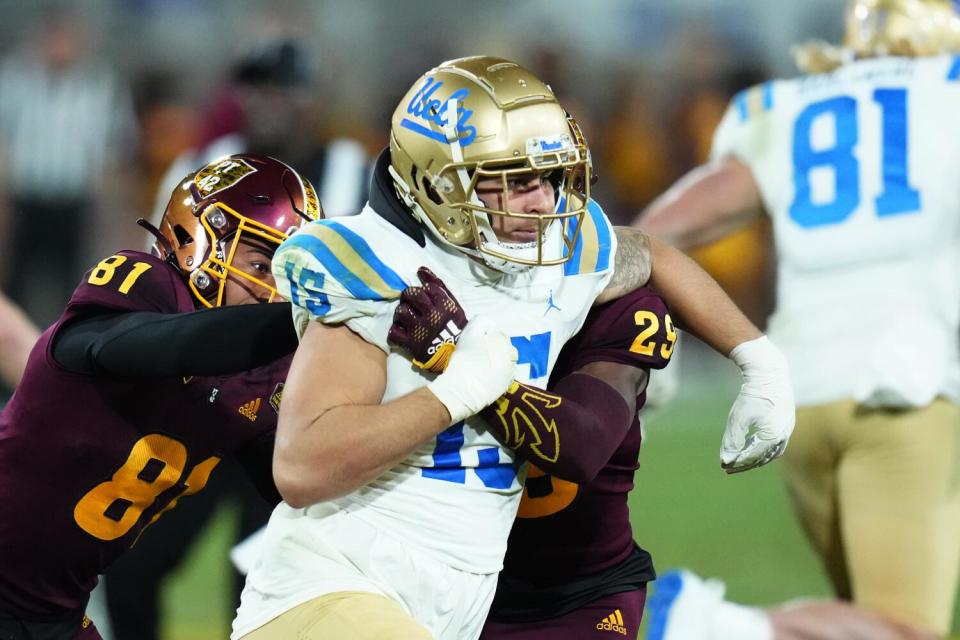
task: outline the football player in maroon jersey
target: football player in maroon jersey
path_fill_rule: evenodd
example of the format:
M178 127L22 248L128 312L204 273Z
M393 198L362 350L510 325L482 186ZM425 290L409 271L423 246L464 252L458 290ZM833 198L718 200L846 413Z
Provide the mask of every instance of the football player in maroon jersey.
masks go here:
M156 236L153 255L124 250L99 262L84 277L59 320L42 334L30 355L22 381L0 416L0 636L3 640L100 638L84 611L99 574L138 539L144 529L184 497L200 491L224 456L236 455L266 498L279 500L270 473L273 438L282 385L296 341L288 304L257 304L277 298L269 266L276 246L304 222L323 215L312 186L287 165L266 156L238 155L218 160L187 176L173 193Z
M656 577L650 556L633 541L627 499L638 464L641 430L637 410L643 406L649 371L667 366L678 338L664 301L649 288L642 288L593 310L576 337L564 347L550 380L549 391L518 383L482 413L496 438L530 462L521 505L511 535L496 595L482 638L489 639L559 640L609 637L610 631L633 638L637 635L646 595L646 583ZM392 343L409 351L415 363L436 370L436 354L448 349L466 320L457 302L435 275L421 269L422 286L405 289L389 336ZM446 337L447 349L436 348Z

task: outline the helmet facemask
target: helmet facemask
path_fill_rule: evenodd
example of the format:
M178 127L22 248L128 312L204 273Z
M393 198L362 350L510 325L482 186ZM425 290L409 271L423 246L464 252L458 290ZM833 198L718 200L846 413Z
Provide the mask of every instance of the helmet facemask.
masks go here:
M237 254L243 245L253 246L262 251L266 258L271 259L275 250L289 235L245 217L223 203L215 203L207 208L199 217L210 247L207 257L188 279L189 286L203 306L216 307L224 305L227 281L232 279L249 292L251 296L262 302L273 302L278 294L275 285L236 265ZM234 227L236 229L224 236L221 230ZM270 276L269 264L264 275Z
M529 153L520 164L515 159L491 160L475 163L468 172L470 180L463 192L463 200L449 202L449 206L461 209L468 217L473 238L473 247L487 264L499 270L515 271L520 268L561 264L571 256L589 199L590 167L585 158L585 151L571 144L567 135L563 148L555 151ZM517 183L528 183L534 180L550 182L554 200L552 211L532 213L513 211L510 202ZM530 241L517 243L499 239L496 230L506 228L512 220L536 224L536 237ZM434 183L442 183L455 173L459 174L462 166L453 164L443 168ZM478 185L490 181L498 186L478 193ZM498 203L499 207L485 205L481 195ZM581 182L586 185L586 193L582 194L574 188ZM562 244L554 240L555 235L561 235ZM539 144L534 140L530 140L527 147Z

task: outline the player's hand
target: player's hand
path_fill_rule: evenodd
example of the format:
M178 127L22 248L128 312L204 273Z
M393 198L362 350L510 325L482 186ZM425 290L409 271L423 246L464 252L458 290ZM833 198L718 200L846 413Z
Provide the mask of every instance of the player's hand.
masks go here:
M473 319L460 335L458 346L452 355L445 371L426 387L446 406L451 418L451 424L472 416L501 396L513 381L518 354L507 336L500 331L492 320L481 316Z
M740 367L744 380L739 394L730 412L722 441L721 452L721 466L728 473L738 473L764 465L780 456L784 452L795 423L795 405L788 367L784 356L765 336L739 345L730 353L730 358Z
M387 337L390 344L408 351L414 364L419 367L437 373L444 372L467 321L462 307L440 278L424 266L416 271L422 285L406 287L401 294L400 302L395 310L392 324Z

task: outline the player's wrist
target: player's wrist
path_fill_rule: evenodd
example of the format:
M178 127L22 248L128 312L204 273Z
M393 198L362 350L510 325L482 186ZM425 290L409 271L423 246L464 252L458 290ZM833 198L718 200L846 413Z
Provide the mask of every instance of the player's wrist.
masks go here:
M452 376L443 374L427 385L426 389L443 405L449 416L448 425L461 421L473 414L467 402L464 401L458 388L461 383Z
M788 367L786 359L782 353L767 336L763 335L757 338L739 344L729 353L729 359L737 365L745 379L758 376L786 374Z

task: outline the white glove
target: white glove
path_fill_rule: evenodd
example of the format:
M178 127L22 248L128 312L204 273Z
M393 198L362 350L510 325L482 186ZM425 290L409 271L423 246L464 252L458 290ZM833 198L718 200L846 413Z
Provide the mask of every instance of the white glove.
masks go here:
M739 366L744 380L739 394L729 414L721 448L721 466L728 473L737 473L764 465L780 456L784 451L795 424L795 405L788 367L784 356L766 337L762 337L742 343L732 350L729 357Z
M477 413L500 397L513 381L518 354L510 341L497 327L493 321L483 317L472 318L461 334L455 350L445 371L426 387L446 406L451 418L451 425Z

